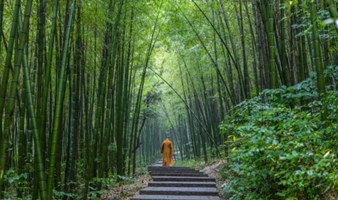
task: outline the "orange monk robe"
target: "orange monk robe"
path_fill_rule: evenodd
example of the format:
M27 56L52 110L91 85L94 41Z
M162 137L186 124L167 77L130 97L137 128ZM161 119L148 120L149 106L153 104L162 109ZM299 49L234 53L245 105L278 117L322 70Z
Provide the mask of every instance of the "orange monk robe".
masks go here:
M161 146L161 151L163 158L162 162L162 166L170 166L174 164L174 161L172 157L173 157L174 151L173 145L171 141L168 138L164 140Z

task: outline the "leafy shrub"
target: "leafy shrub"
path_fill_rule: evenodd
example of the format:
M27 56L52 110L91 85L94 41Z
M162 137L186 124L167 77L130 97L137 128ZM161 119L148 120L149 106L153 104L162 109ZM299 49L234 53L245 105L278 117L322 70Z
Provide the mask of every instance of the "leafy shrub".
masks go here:
M28 174L26 173L22 173L20 174L16 168L11 168L7 170L4 176L5 183L9 186L5 192L4 199L22 199L18 197L16 191L18 191L22 194L19 196L22 196L26 198L24 199L29 199L31 198L28 194L30 190L30 184L28 180Z
M261 103L263 98L257 97L242 103L235 108L231 116L222 123L221 129L228 139L227 144L230 148L228 160L228 165L223 171L229 182L223 185L224 194L230 199L318 199L337 198L338 192L338 167L337 156L338 142L336 138L338 131L338 92L331 90L322 101L316 101L317 94L313 92L313 77L293 87L264 91L265 103ZM327 105L328 111L328 117L325 123L321 120L322 104ZM296 104L303 100L302 105Z

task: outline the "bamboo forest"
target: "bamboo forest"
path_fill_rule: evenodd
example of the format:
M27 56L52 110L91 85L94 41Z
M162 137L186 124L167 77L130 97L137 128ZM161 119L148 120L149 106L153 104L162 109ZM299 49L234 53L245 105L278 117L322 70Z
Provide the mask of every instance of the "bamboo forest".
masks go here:
M260 200L338 200L338 0L0 0L0 199L122 199L198 199ZM209 198L197 188L199 194L188 198L179 196L180 189L163 189L161 198L154 194L144 195L163 168L178 174L187 169L193 176L198 170L214 182L217 197ZM161 167L164 141L170 137L171 155L176 163L170 167ZM154 163L159 163L159 172L147 172ZM135 197L139 191L141 196Z

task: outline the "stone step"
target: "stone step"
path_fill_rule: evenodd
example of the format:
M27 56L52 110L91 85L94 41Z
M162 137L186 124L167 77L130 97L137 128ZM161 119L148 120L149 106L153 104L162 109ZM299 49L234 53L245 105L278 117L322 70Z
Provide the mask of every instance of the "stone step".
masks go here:
M162 163L159 163L151 165L151 167L162 167Z
M151 173L157 172L159 173L163 172L162 173L172 172L187 173L196 173L194 172L198 173L200 171L192 170L178 170L174 169L168 170L160 170L154 169L156 170L147 170Z
M190 168L186 167L188 168L174 167L149 167L148 170L151 171L156 171L160 172L165 171L171 171L186 172L199 172L198 170Z
M199 171L189 167L163 167L161 160L153 165L148 166L148 170L152 176L153 181L149 183L147 188L142 189L136 197L132 198L134 200L200 200L220 200L217 190L216 186L216 182L215 178L210 178L205 174Z
M219 196L216 188L193 187L148 187L141 190L140 189L140 194L155 195L185 195L190 196L188 195L201 196Z
M216 187L216 183L214 182L186 182L168 181L153 181L148 183L148 186L153 187Z
M201 171L193 170L183 170L171 169L165 170L161 169L157 170L159 169L155 169L153 170L149 170L150 174L152 172L160 172L158 173L165 172L171 172L186 173L194 173L194 172L198 173Z
M171 167L155 166L148 166L148 170L151 171L198 171L194 169L193 168L185 167Z
M149 173L203 173L199 171L187 170L149 170Z
M173 173L169 172L167 173L151 173L152 176L186 176L201 177L208 177L208 175L201 173Z
M187 174L185 173L194 174L204 174L203 172L195 171L150 171L150 174L164 174L168 173L183 174Z
M156 170L149 170L149 172L154 172L163 173L168 172L183 173L200 173L202 172L193 169L189 170L184 170L174 169L170 169L166 170L160 169L159 170L155 169Z
M214 182L216 181L215 178L205 177L201 177L183 176L153 176L153 181L167 181L184 182Z
M220 198L216 196L190 196L172 195L138 195L135 197L131 199L134 200L220 200Z
M190 170L192 171L184 170L149 170L149 173L202 173L199 171L194 171Z

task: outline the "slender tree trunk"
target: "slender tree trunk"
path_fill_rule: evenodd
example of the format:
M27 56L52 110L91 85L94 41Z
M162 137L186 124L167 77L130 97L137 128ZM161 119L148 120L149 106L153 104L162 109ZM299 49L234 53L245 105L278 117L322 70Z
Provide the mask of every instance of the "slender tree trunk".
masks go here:
M258 95L261 90L259 82L258 73L257 53L257 48L258 50L256 37L252 23L251 17L249 15L248 3L244 3L245 9L245 13L247 14L247 18L249 23L250 32L251 36L252 55L253 59L253 67L254 79L255 87L252 88L255 88L255 93L257 97ZM254 11L255 11L254 8L253 9L253 15L255 14ZM257 24L254 25L257 26ZM251 6L253 7L255 6Z
M62 103L63 89L65 85L66 81L65 76L66 64L68 53L69 42L70 36L70 30L72 25L74 9L75 9L75 2L73 1L71 8L65 36L65 41L62 59L61 67L59 75L58 85L56 93L56 105L54 113L54 120L53 125L52 140L50 156L50 161L48 182L47 199L51 199L53 194L52 193L54 181L54 176L56 160L57 152L57 147L60 129L60 116L62 107Z
M14 43L16 39L19 25L18 24L19 20L20 0L16 0L14 9L13 13L13 17L11 27L10 37L7 48L5 62L4 71L2 77L2 83L0 86L0 137L3 137L3 133L2 135L3 129L3 114L5 103L7 90L9 87L8 85L9 75L12 63L12 57L14 45ZM1 170L2 170L0 167L0 181L2 175ZM1 191L1 182L0 184L0 193ZM4 142L4 139L0 140Z
M20 121L19 130L20 128L19 134L18 155L18 166L19 174L23 174L25 171L24 166L27 159L27 153L26 155L27 149L27 141L26 143L27 137L25 128L26 118L26 88L24 83L21 93L20 111ZM22 197L21 198L25 196L24 192L25 191L20 188L18 188L18 197Z
M318 91L320 98L325 94L325 84L324 69L322 57L320 42L320 38L319 37L317 19L318 21L317 14L316 3L311 3L310 7L311 9L312 32L312 40L314 52L314 59L317 75L317 85ZM324 121L327 117L327 109L325 105L324 106L324 111L322 115L322 118Z
M146 55L145 62L141 77L141 80L137 96L137 100L136 101L134 114L132 124L131 130L132 132L132 137L134 146L134 150L136 147L137 137L138 123L140 112L142 96L143 91L144 87L145 78L149 64L149 63L151 56L152 51L157 40L158 34L156 34L158 23L159 17L159 13L158 13L152 32L151 38L149 44ZM133 174L135 174L136 168L136 152L134 152L133 157ZM117 149L117 158L119 161L119 149ZM119 171L118 170L118 173L119 175ZM120 167L122 166L117 166ZM119 170L118 168L116 169Z
M276 88L278 87L277 70L276 59L275 61L276 55L276 44L275 40L274 21L273 11L274 5L274 0L268 0L270 1L266 2L266 7L267 21L266 28L268 37L269 49L269 62L270 66L271 88Z
M22 31L20 31L18 40L18 44L17 48L15 52L15 56L12 82L10 83L9 88L8 102L5 117L5 121L6 127L4 127L4 131L1 135L0 152L0 198L2 197L4 189L4 176L6 163L6 148L11 131L11 125L13 121L14 110L15 106L16 92L19 81L20 71L24 53L24 49L27 44L27 35L29 31L29 21L32 8L32 0L28 0L26 3L24 19ZM44 193L44 187L42 181L44 181L43 173L43 169L39 168L40 173L41 183L41 189ZM8 77L3 86L3 90L0 91L5 93L2 94L6 94L7 87ZM8 58L8 64L6 59L6 66L10 67L11 54ZM14 16L13 23L17 23L18 16ZM0 116L2 116L2 111L4 103L0 109ZM17 3L15 7L19 9L19 3ZM2 123L2 117L0 117L0 123ZM13 28L16 30L18 24L15 24L16 28ZM40 160L42 164L42 156ZM43 193L41 197L45 197ZM38 146L37 149L38 149L42 146ZM10 54L13 52L7 52ZM4 77L3 80L7 78Z
M46 134L50 131L47 130L47 115L48 97L50 93L50 89L51 75L51 68L53 57L53 53L56 30L57 14L59 0L54 0L53 3L53 9L52 24L50 32L50 35L48 49L45 67L44 81L43 83L44 87L42 87L43 90L42 103L40 111L38 114L38 123L39 129L41 134Z
M2 46L3 48L2 44L6 44L6 42L4 38L3 26L3 22L4 6L5 8L4 4L4 0L0 0L0 58L2 54ZM2 41L3 38L3 43Z

